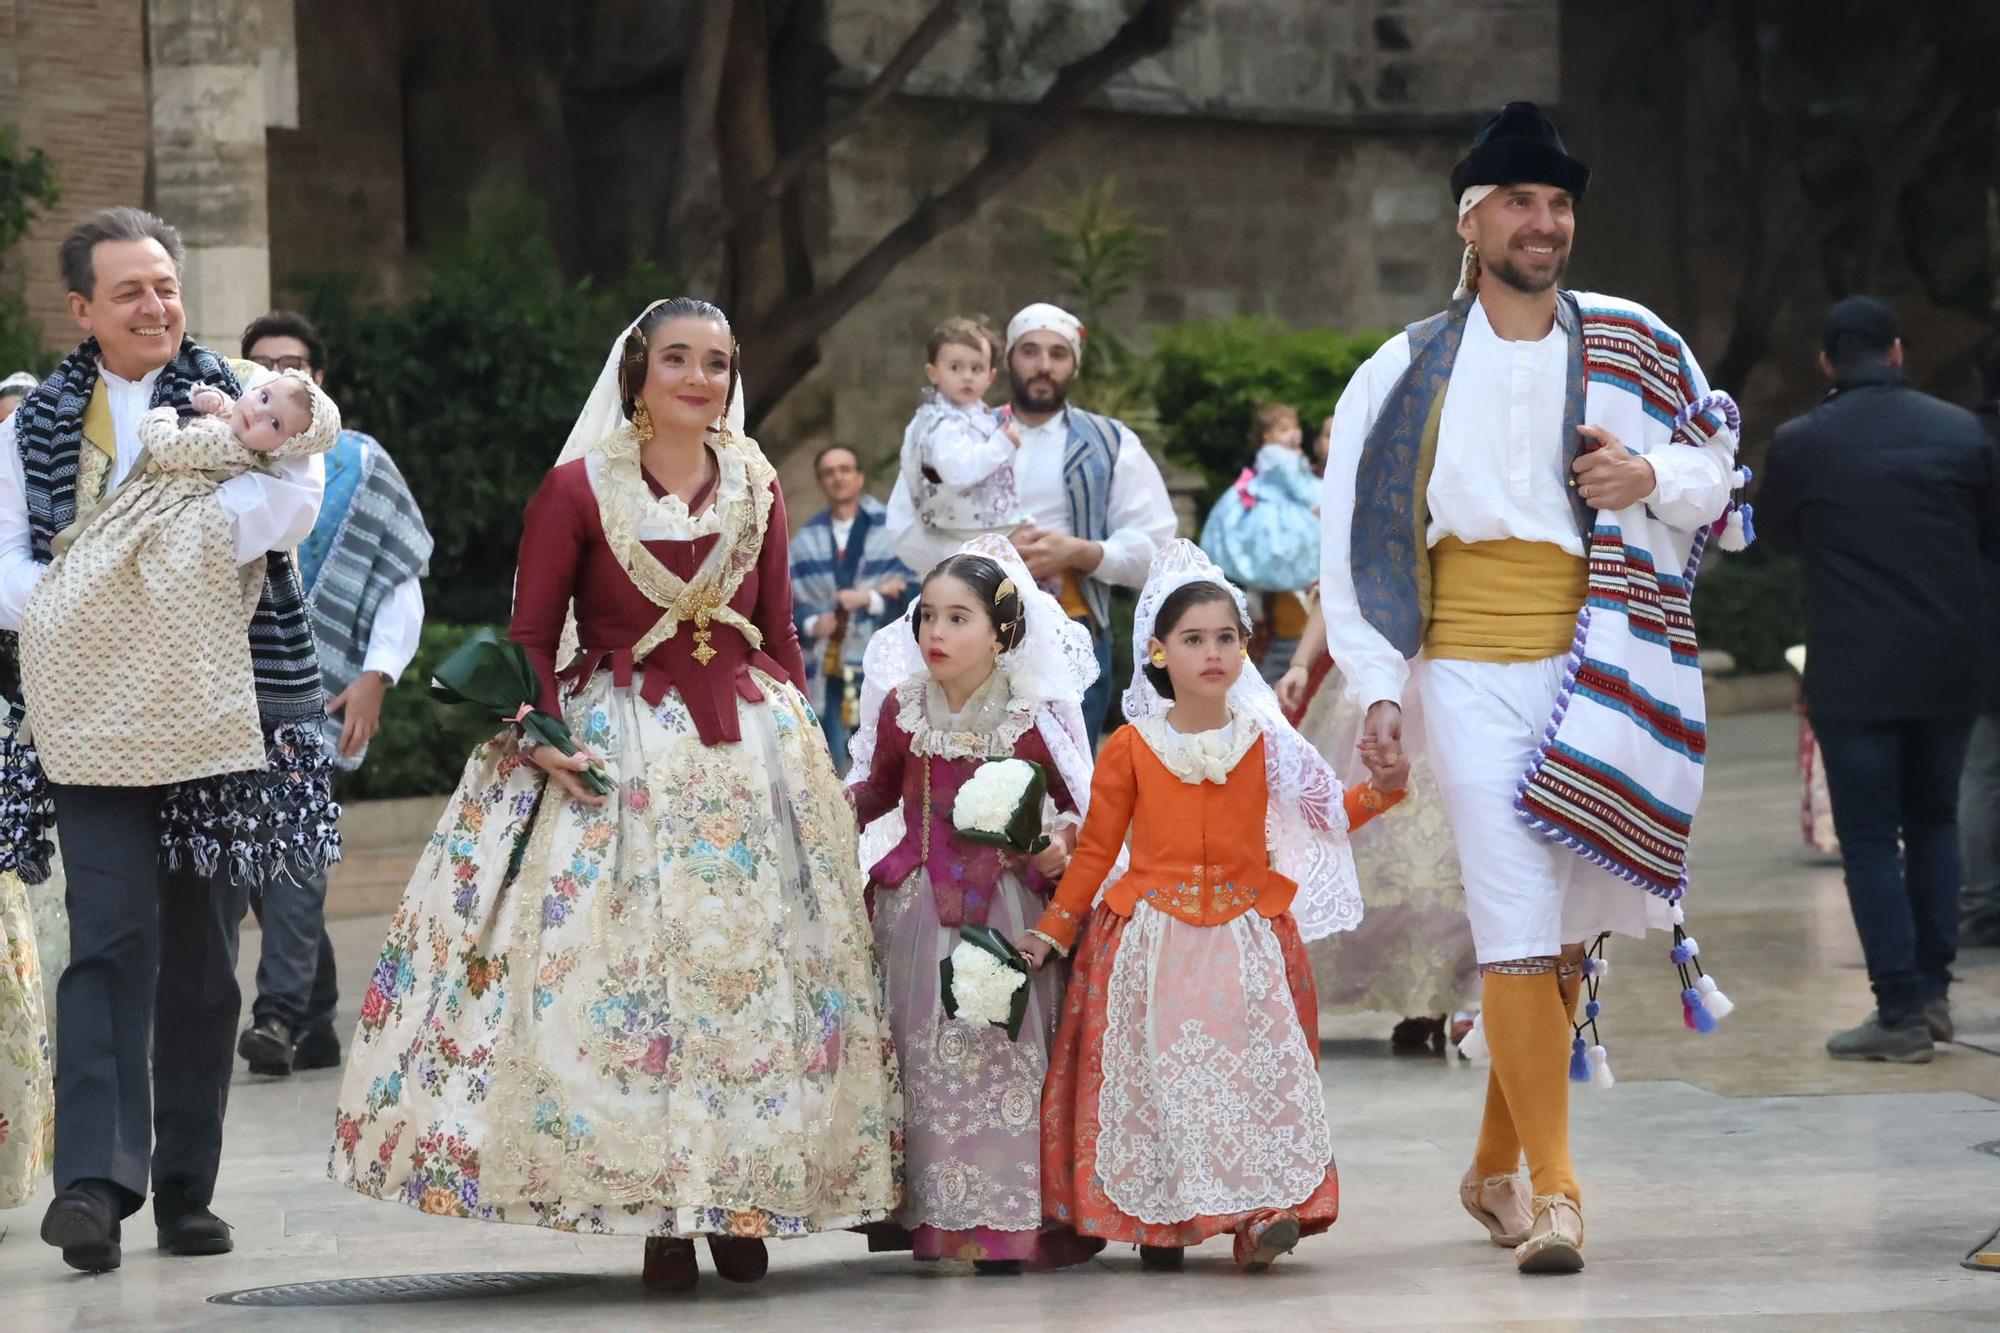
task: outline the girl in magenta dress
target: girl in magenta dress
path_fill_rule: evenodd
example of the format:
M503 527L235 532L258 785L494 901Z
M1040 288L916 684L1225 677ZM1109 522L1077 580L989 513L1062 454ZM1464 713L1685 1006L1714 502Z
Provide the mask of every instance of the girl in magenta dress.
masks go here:
M873 825L865 842L876 947L887 985L890 1024L904 1081L906 1190L892 1227L871 1231L872 1248L911 1248L918 1259L970 1259L985 1273L1079 1262L1100 1247L1063 1226L1044 1227L1041 1202L1039 1108L1050 1040L1060 1012L1065 970L1055 966L1033 974L1025 1022L1017 1040L1002 1027L960 1021L942 1010L940 964L958 944L961 926L986 924L1012 940L1037 919L1073 845L1091 773L1079 701L1097 672L1089 639L1028 574L1003 538L978 538L931 573L906 619L879 630L867 654L863 717L875 725L858 743L849 788L861 824ZM951 810L961 786L990 758L1032 760L1047 773L1049 849L1030 858L964 840L955 833Z

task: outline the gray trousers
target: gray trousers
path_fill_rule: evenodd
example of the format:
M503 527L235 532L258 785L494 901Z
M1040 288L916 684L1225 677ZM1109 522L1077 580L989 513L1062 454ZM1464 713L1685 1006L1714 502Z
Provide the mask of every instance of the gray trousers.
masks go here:
M55 1185L64 1189L84 1179L110 1180L128 1194L126 1216L136 1210L151 1186L159 1216L213 1201L241 1000L235 972L238 927L246 908L247 890L185 870L169 872L160 864L159 811L165 789L55 786L53 793L62 841L72 953L58 985Z
M1970 946L2000 946L2000 714L1986 712L1976 720L1961 781L1959 825L1962 842L1965 881L1961 901L1961 943Z
M285 1023L295 1037L317 1029L332 1029L338 1000L336 966L325 923L324 906L328 872L323 870L297 883L279 881L264 888L251 899L263 932L252 1012L254 1022L272 1016Z

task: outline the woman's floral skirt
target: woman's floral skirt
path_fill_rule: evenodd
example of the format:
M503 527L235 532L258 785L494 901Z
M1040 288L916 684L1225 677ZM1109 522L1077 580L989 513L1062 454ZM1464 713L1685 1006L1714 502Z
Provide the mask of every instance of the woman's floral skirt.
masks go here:
M572 734L602 758L618 789L601 809L570 802L505 738L477 749L405 895L366 993L340 1100L329 1173L358 1192L436 1213L594 1233L782 1236L869 1224L886 1218L899 1199L901 1098L882 994L873 965L854 827L819 729L795 689L759 674L766 702L738 701L742 741L704 746L676 692L654 708L601 672L566 702Z
M0 1208L15 1206L30 1195L52 1164L54 1117L50 1044L45 1017L43 984L27 890L16 873L0 873Z

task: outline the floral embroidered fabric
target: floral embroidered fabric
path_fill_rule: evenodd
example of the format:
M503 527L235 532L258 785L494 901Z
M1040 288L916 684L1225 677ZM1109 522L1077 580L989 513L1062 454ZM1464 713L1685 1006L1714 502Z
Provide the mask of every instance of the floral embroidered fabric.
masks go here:
M786 1235L881 1221L899 1197L901 1095L868 937L853 828L819 729L795 689L759 673L764 702L739 701L742 742L705 746L675 692L654 707L600 673L566 701L565 716L578 740L601 756L618 789L602 809L564 800L513 747L497 741L476 751L398 911L368 989L339 1103L331 1175L357 1191L438 1213L596 1233Z
M52 1164L54 1119L51 1053L43 1006L43 986L26 887L15 873L0 873L0 1208L11 1207L29 1196Z

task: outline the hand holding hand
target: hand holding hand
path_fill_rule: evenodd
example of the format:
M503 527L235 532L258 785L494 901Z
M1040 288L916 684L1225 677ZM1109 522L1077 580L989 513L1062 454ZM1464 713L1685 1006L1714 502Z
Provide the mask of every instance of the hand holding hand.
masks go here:
M1046 940L1034 934L1025 934L1014 943L1031 969L1039 970L1053 951L1053 946Z
M851 612L864 609L870 604L871 596L868 591L854 588L838 590L836 597L837 604L843 609Z
M1395 773L1399 765L1407 772L1402 743L1402 712L1399 704L1385 699L1371 705L1364 720L1362 736L1357 749L1370 772L1371 778L1378 786Z

